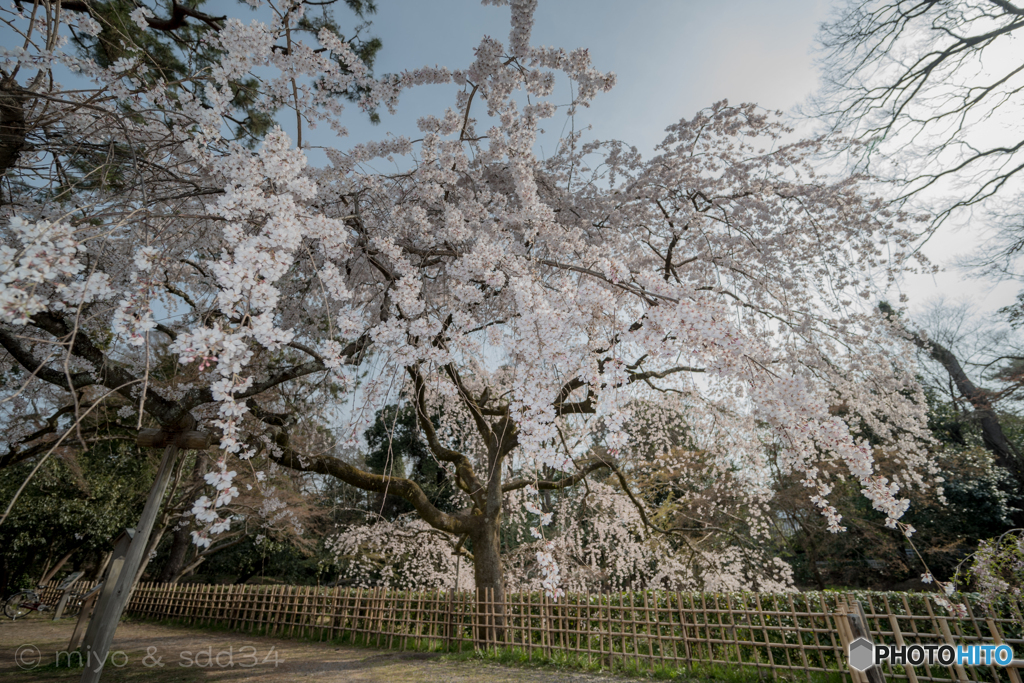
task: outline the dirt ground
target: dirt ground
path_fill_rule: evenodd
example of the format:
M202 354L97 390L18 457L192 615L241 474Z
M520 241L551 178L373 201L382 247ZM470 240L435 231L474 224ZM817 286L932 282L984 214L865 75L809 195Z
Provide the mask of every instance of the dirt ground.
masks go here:
M630 679L549 669L506 667L478 661L449 661L437 654L380 650L323 644L124 621L119 627L103 677L104 683L190 683L194 682L323 683L512 683L614 683ZM75 623L69 619L56 623L36 614L15 623L0 616L0 680L22 683L42 683L52 681L78 681L83 669L69 666L65 650Z

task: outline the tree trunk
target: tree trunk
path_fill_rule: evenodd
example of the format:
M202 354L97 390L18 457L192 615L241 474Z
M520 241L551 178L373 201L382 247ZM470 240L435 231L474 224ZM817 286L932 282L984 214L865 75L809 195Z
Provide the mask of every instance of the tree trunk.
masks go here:
M97 581L101 580L112 557L112 551L108 551L103 553L97 565L95 570L89 578L90 581Z
M193 572L212 555L223 550L239 544L245 540L249 536L241 530L232 536L227 536L233 540L225 542L220 545L215 545L210 547L203 551L199 552L197 547L197 554L193 561L182 569L172 578L171 582L176 583L185 576Z
M73 554L80 548L76 546L76 547L66 553L62 558L58 560L56 564L46 572L40 581L40 585L44 585L48 584L67 562Z
M162 525L152 533L147 545L144 557L137 572L134 585L136 585L141 581L142 577L145 572L152 557L166 530L166 525Z
M989 399L989 392L975 385L968 377L959 361L952 352L934 341L927 341L930 356L945 368L959 391L971 404L982 431L983 444L993 454L995 463L1009 471L1016 481L1018 493L1024 489L1024 465L1018 452L1011 442L1006 438L996 413Z
M46 560L43 567L42 574L42 578L37 583L37 585L43 585L47 582L46 578L49 574L49 570L52 562L52 555L48 552Z
M190 564L181 568L177 574L172 579L171 583L176 583L186 576L194 572L199 566L205 562L206 558L207 557L198 552L197 555Z
M818 566L818 556L816 544L810 541L807 546L807 553L812 571L812 575L819 591L825 591L826 587L819 567Z
M480 643L501 642L504 638L504 607L505 597L499 532L500 518L482 521L475 533L470 536L473 543L474 575L477 594L477 612L478 638Z
M160 583L176 583L182 572L185 563L188 550L191 546L191 537L192 517L183 513L177 520L168 559L161 572L159 579ZM208 469L209 459L205 452L197 451L195 457L195 462L189 481L191 486L201 485L204 477Z
M8 560L4 559L0 563L0 597L6 596L10 591L8 586L11 576Z
M24 90L14 83L5 79L0 85L0 176L4 175L15 163L21 153L26 147L26 137L28 132L23 105L24 101Z
M1015 480L1016 486L1008 493L1017 494L1024 490L1024 459L1011 442L1006 438L993 405L990 400L991 393L983 388L974 384L967 375L954 353L935 341L924 339L920 334L904 329L918 348L924 350L936 361L942 365L961 394L972 406L974 410L973 416L978 422L982 432L983 444L993 455L995 464L1007 470ZM879 308L883 314L894 320L896 315L889 303L881 302Z
M191 544L190 524L182 525L180 521L173 535L169 556L163 568L159 579L160 583L174 583L178 575L184 566L187 552Z

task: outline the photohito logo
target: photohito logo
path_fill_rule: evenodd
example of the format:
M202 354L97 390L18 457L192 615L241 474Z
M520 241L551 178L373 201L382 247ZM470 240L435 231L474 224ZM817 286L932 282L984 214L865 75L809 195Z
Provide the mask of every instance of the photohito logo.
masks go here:
M851 668L860 671L864 671L883 662L888 662L894 665L907 665L918 666L926 663L930 665L937 664L948 666L955 664L965 665L996 665L1004 667L1013 662L1013 649L1008 645L984 645L954 646L946 644L939 645L931 644L925 645L917 644L901 646L875 645L865 638L859 638L850 644L848 657Z

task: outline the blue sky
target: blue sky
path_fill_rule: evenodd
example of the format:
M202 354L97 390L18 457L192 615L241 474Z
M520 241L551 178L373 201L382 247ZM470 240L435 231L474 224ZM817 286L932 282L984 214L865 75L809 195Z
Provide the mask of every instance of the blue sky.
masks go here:
M615 72L619 82L613 92L600 96L589 111L584 112L578 119L594 126L593 135L600 139L622 139L648 153L662 138L665 127L723 98L735 103L753 101L771 109L791 109L816 88L817 77L812 54L814 34L830 8L827 0L726 0L708 3L691 0L644 0L629 3L606 0L551 0L539 3L531 43L566 48L588 47L596 69ZM509 8L482 6L478 0L379 0L372 31L385 43L374 72L380 74L433 64L457 68L467 66L483 34L507 41L509 26ZM398 134L415 134L415 117L425 112L440 113L453 102L450 88L434 86L405 94L396 117L385 115L377 128L350 119L347 123L353 143L375 138L388 131Z
M536 14L531 44L567 48L588 47L596 69L617 73L617 86L577 117L577 124L593 125L592 138L624 140L648 155L662 138L665 127L723 98L735 103L753 101L766 108L791 112L817 89L819 74L815 61L815 38L820 24L828 19L833 3L828 0L637 0L628 3L609 0L540 0ZM484 34L508 42L509 8L482 6L478 0L378 0L379 10L373 18L372 33L382 38L384 46L374 70L378 75L428 65L462 68L472 60L473 50ZM935 276L908 276L885 296L895 300L901 292L909 295L912 314L942 295L955 302L970 299L977 310L990 312L1012 302L1018 288L1014 282L997 285L974 280L951 268ZM440 114L453 103L453 87L431 86L405 93L395 117L383 112L380 126L372 126L357 114L347 119L351 143L381 138L388 132L418 137L414 119L426 113ZM947 264L973 240L968 229L949 226L926 244L924 251L939 265ZM552 147L563 124L557 116L542 143Z
M617 74L617 86L577 115L576 125L593 125L589 139L622 139L648 156L663 136L665 127L719 100L755 102L768 109L793 110L818 88L818 72L815 62L815 37L821 23L827 19L835 0L539 0L531 43L538 45L589 49L595 68ZM507 43L509 28L509 8L482 6L479 0L380 0L370 33L384 41L374 72L378 75L435 64L455 68L467 67L482 36L489 35ZM340 141L323 128L305 133L306 144L345 147L394 134L420 137L414 121L425 114L441 114L454 103L454 86L426 86L404 93L396 116L383 111L381 125L373 126L351 106L345 116L350 137ZM990 311L1012 302L1017 286L1011 283L993 287L951 270L936 276L907 276L899 289L909 295L912 311L942 293L953 299L971 298L978 309ZM947 228L923 249L940 265L949 262L964 246L976 243L972 230ZM234 0L209 0L206 10L236 16L247 22L267 10L251 12ZM540 140L538 152L544 156L553 150L565 120L556 116ZM334 12L342 27L352 27L352 14L342 6ZM564 81L552 100L566 103L570 97ZM313 164L324 163L322 153L310 151ZM286 116L280 122L292 133L293 120ZM886 295L895 300L898 291Z

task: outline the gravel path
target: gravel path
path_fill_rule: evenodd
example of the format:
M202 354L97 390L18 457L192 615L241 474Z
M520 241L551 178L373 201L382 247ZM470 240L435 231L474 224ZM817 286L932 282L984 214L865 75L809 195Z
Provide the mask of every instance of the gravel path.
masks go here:
M609 675L559 671L553 669L505 667L478 661L446 661L442 655L332 645L125 621L119 628L103 678L104 683L140 682L153 683L231 682L292 683L296 681L322 683L543 683L615 683L630 680ZM55 657L65 649L75 624L68 619L56 624L36 614L24 620L0 622L0 679L28 683L79 680L81 668L67 668L67 655L60 655L61 666L54 666Z

